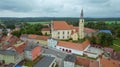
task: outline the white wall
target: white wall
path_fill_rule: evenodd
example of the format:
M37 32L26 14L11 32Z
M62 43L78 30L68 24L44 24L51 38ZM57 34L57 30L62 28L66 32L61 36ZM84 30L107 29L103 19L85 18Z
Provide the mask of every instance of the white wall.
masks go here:
M59 36L59 39L69 39L71 36L71 34L72 30L53 30L52 33L52 38L58 39ZM58 33L59 31L59 35ZM64 35L63 33L64 31ZM69 35L68 33L69 31ZM63 37L64 37L65 38L63 38Z
M52 39L48 39L47 42L49 47L55 48L55 47L57 44L57 40Z
M25 59L32 60L32 56L31 51L25 51Z
M64 67L75 67L75 63L66 61L64 61Z
M83 53L85 54L89 57L93 58L97 58L98 56L98 54L87 53Z
M67 50L65 49L71 50L71 54L72 53L80 55L83 55L83 51L73 49L60 46L56 46L56 49L60 50L61 52L63 48L64 49Z

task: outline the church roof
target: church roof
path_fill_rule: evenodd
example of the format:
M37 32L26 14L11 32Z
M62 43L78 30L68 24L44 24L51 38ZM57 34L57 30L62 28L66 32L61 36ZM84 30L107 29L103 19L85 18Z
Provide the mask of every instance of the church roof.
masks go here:
M65 21L53 21L52 26L53 24L53 29L56 30L71 30L71 28L72 26L67 24L67 22Z
M96 31L96 30L89 28L84 28L84 32L87 33L97 32ZM79 27L74 27L74 28L76 31L77 33L79 31Z
M86 41L80 44L81 43L76 43L63 41L58 41L58 46L60 46L73 49L83 51L90 43L87 39Z
M96 32L96 30L89 28L84 28L84 32L87 33L91 33L94 32L92 33Z

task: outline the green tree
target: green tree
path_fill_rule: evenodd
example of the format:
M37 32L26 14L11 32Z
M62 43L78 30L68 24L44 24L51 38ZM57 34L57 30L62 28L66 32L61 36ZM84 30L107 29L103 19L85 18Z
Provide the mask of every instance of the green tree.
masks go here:
M119 38L120 38L120 29L119 27L116 31L116 37Z
M13 31L11 34L15 36L20 37L21 34L20 31Z
M96 39L98 40L96 41L98 45L99 44L103 46L108 46L113 44L113 38L111 34L107 33L106 33L101 32L100 34L99 32Z

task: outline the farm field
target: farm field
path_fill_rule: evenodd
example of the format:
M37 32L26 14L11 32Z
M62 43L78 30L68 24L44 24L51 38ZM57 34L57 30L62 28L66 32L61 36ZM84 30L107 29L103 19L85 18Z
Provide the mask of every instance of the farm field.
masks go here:
M109 24L117 22L115 21L105 21L105 23ZM95 23L99 21L87 21L84 23L93 22ZM120 24L120 21L117 21L118 24Z
M26 23L33 24L49 24L51 22L28 22Z

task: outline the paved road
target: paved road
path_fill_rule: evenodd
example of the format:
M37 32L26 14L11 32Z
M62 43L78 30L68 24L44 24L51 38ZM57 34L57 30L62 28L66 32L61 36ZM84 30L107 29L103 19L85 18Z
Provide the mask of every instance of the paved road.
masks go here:
M43 53L47 54L51 54L56 56L56 57L64 59L66 55L67 54L60 51L54 49L42 47Z
M65 57L66 55L67 54L60 51L50 48L48 48L42 47L43 53L46 54L51 54L55 56L56 56L56 62L58 63L59 67L63 67L64 64L62 63L64 63L63 60Z

